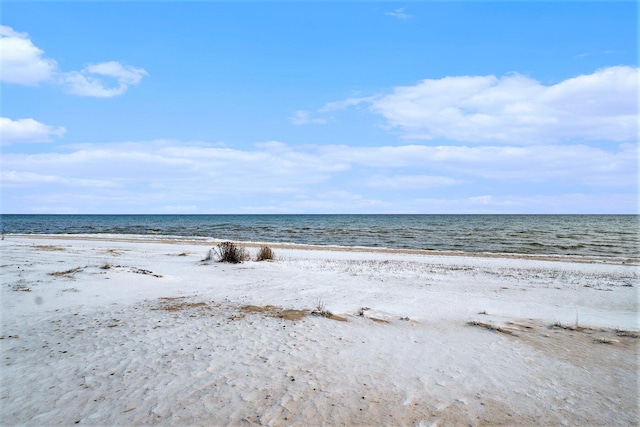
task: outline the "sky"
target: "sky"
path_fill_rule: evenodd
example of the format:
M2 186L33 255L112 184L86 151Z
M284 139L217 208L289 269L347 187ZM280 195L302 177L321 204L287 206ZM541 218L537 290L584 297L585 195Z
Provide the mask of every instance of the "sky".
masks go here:
M638 213L638 7L635 1L452 1L369 2L365 1L119 2L57 2L3 1L0 19L0 143L1 213L159 214L398 213L451 214Z

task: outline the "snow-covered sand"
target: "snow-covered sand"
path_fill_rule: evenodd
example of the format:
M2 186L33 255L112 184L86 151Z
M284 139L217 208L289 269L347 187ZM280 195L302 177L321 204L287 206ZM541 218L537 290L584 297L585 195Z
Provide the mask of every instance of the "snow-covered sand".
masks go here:
M211 244L120 239L37 236L7 236L1 243L1 407L3 425L275 425L638 425L638 286L640 274L638 264L591 260L464 256L383 251L308 249L273 245L277 260L270 262L249 261L235 265L202 261ZM320 304L334 315L330 317L310 315Z

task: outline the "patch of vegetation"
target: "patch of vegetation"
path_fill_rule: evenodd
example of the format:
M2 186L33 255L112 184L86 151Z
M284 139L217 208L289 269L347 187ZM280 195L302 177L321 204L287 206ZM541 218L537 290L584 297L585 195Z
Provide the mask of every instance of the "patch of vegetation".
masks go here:
M133 273L139 274L150 275L158 278L162 278L163 276L159 274L156 274L149 270L138 268L132 268L131 271Z
M75 268L63 271L54 272L48 273L50 276L54 276L58 277L59 276L63 276L72 277L74 274L79 272L83 270L83 268L82 267L79 267Z
M323 300L319 298L317 301L315 309L311 311L311 315L315 316L322 317L332 320L338 321L347 322L347 318L343 316L334 314L329 310L327 309Z
M626 330L616 329L615 331L617 336L623 337L636 338L636 339L640 337L640 335L638 332L634 331L630 331Z
M555 322L549 327L552 329L561 329L575 331L581 332L583 331L590 330L590 328L581 327L577 323L574 325L569 325L563 324L559 322Z
M31 289L26 285L28 284L18 282L12 286L12 290L14 291L27 292L31 292Z
M223 242L212 249L213 253L212 254L210 250L209 257L215 257L219 262L234 263L241 263L249 258L247 252L244 247L237 245L232 242Z
M515 335L512 331L496 326L484 322L476 321L469 321L467 324L471 326L474 326L483 328L492 331L494 331L502 333L509 335Z
M274 254L271 248L266 246L262 246L264 247L261 247L256 257L256 261L273 260L274 258Z
M65 249L61 247L52 245L34 245L33 247L36 249L44 251L64 251Z

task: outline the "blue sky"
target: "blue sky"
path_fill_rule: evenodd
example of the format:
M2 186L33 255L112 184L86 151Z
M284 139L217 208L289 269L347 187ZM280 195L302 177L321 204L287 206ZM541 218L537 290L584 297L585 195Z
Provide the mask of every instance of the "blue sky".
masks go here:
M2 213L638 213L638 119L637 8L636 2L186 2L8 2L3 2L0 45L2 108L0 113Z

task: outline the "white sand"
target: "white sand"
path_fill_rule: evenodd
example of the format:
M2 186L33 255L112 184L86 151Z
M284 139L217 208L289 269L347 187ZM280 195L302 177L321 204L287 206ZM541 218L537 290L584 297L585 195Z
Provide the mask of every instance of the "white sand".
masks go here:
M8 236L1 243L1 425L275 425L637 425L640 420L638 410L638 335L619 331L638 331L638 266L634 264L488 257L473 257L356 251L312 250L276 247L277 261L233 265L201 262L209 247L193 242L188 244L124 240ZM346 322L310 315L294 321L278 317L309 313L319 302ZM304 312L284 312L268 305ZM567 327L550 327L557 322Z

